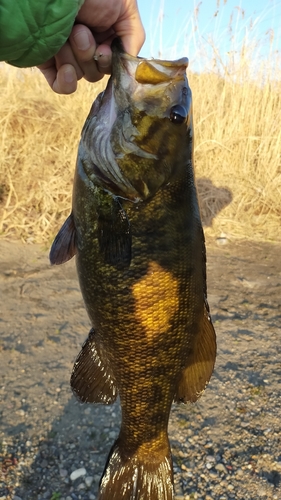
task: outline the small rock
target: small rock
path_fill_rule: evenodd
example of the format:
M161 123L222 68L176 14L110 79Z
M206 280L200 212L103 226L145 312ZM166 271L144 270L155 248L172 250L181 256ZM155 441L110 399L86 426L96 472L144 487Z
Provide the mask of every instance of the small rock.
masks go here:
M67 476L67 470L65 469L60 469L60 476L64 478L65 477Z
M221 463L217 464L216 463L215 469L220 472L222 472L226 474L227 474L227 470L225 466Z
M13 496L13 500L22 500L21 497L17 496Z
M90 488L94 480L94 477L92 476L89 476L85 477L85 483L88 488Z
M225 234L223 233L221 233L221 234L216 240L217 245L226 245L228 242L228 240Z
M176 495L175 498L175 500L181 500L179 499L184 498L182 494L182 489L180 484L176 483L174 486Z
M70 475L70 479L73 481L74 481L80 477L86 475L86 470L83 466L82 468L77 469L73 471Z
M212 479L216 480L218 476L217 475L216 471L212 471L209 473L209 477Z
M78 491L86 489L85 488L85 484L84 483L80 483L77 487L77 489Z
M47 459L46 461L44 458L40 464L41 468L46 468L48 465Z

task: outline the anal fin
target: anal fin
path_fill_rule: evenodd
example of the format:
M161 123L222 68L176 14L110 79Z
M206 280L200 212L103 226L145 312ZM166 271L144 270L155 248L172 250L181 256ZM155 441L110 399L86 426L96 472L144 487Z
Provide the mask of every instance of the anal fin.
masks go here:
M83 345L74 365L71 377L71 387L74 393L81 402L111 404L116 400L117 392L113 379L99 353L97 347L95 339L95 333L93 329L91 329L87 339Z
M187 361L187 366L183 370L181 378L174 398L175 402L181 402L186 403L187 401L194 402L199 398L205 389L211 377L214 368L216 356L216 335L206 304L205 308L201 328L195 339L192 351Z

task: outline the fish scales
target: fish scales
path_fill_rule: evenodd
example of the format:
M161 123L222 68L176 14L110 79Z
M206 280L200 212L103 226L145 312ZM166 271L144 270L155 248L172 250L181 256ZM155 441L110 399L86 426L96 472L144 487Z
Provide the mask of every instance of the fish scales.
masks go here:
M92 329L75 363L71 379L72 390L84 402L112 403L119 393L122 412L121 432L110 453L100 485L99 500L171 500L173 496L173 471L167 428L172 401L196 401L211 377L216 356L216 341L207 303L205 246L193 173L193 141L191 95L185 72L187 60L170 61L147 60L126 55L117 40L113 46L113 73L105 93L97 99L83 129L78 155L73 194L73 211L54 241L50 256L52 264L63 263L75 254L81 290L92 325ZM98 141L100 131L104 136L101 156Z

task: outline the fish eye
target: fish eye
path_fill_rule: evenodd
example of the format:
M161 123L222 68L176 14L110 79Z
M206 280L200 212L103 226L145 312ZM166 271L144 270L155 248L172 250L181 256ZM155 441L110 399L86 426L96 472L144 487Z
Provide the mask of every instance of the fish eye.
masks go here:
M180 105L176 105L172 107L170 111L170 121L171 121L176 124L183 124L186 119L187 118L185 109Z

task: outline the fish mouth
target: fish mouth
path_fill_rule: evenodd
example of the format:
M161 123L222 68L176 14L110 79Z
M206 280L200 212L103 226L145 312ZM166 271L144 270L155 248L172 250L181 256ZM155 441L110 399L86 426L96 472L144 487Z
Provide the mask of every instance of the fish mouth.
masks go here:
M155 59L148 59L140 57L135 57L125 52L121 40L117 37L112 44L112 78L113 92L118 106L120 110L124 109L127 102L134 106L136 110L145 112L151 116L171 119L174 123L178 122L177 118L173 119L173 107L180 106L181 110L175 110L186 120L190 110L191 96L187 80L186 72L189 62L187 56L174 61Z
M126 71L129 76L134 78L137 83L151 85L166 84L171 81L184 76L189 63L188 58L184 57L174 61L154 59L147 59L140 57L135 57L125 52L120 38L115 38L111 45L113 56L112 60L113 68L112 72L114 76L122 73L122 69L120 72L120 66Z

